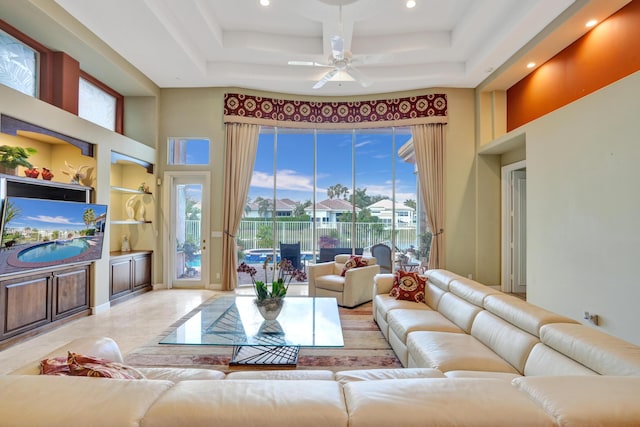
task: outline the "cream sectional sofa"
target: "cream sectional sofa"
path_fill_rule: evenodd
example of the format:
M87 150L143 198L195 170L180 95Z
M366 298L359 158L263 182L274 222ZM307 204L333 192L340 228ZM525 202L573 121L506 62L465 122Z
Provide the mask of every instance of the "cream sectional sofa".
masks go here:
M92 426L195 427L204 426L317 426L321 427L430 426L640 426L640 348L446 271L428 271L427 305L389 298L391 275L377 275L374 280L374 318L407 368L336 371L325 370L241 371L226 373L214 370L171 368L138 368L147 379L130 380L38 375L37 361L9 375L0 376L0 426ZM108 338L86 338L70 343L42 358L63 355L69 350L122 362L117 344Z
M634 345L499 291L445 270L429 270L426 274L425 304L398 300L389 295L393 282L393 274L378 274L374 280L373 312L375 321L405 367L436 368L449 377L481 377L514 378L523 376L583 375L640 376L640 347Z

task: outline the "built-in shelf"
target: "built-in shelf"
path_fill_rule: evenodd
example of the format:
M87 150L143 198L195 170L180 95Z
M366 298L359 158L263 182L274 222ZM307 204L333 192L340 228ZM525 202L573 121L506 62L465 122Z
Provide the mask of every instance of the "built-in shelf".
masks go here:
M150 192L134 189L122 187L112 186L110 190L114 192L127 193L133 194L148 195L152 195L152 193Z
M120 225L126 225L145 224L150 224L153 222L147 220L143 221L133 220L114 220L110 221L111 224Z

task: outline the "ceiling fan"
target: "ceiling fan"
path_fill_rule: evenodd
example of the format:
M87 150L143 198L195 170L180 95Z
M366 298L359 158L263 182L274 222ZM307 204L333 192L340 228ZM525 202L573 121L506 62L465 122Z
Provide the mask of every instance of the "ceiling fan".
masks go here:
M312 89L318 89L322 87L339 73L343 72L364 87L368 87L373 83L362 73L352 66L358 62L349 50L345 50L344 38L340 35L331 36L331 53L328 59L327 63L320 63L312 61L288 61L288 65L296 65L320 67L330 67L331 69L324 74L314 85ZM340 5L340 28L342 33L342 5Z

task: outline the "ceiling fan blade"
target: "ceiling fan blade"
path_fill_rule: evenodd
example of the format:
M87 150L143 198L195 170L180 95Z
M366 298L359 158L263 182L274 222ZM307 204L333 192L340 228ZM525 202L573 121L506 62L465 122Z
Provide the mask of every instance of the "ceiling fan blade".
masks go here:
M344 40L341 36L335 35L331 37L331 43L332 55L335 60L339 61L344 59Z
M371 80L358 70L350 66L348 66L344 71L348 74L363 87L367 87L371 86L372 82Z
M313 87L313 89L318 89L322 87L336 75L338 71L337 69L333 69L325 74Z
M287 65L302 66L323 67L331 67L334 65L320 63L313 61L302 61L290 60Z

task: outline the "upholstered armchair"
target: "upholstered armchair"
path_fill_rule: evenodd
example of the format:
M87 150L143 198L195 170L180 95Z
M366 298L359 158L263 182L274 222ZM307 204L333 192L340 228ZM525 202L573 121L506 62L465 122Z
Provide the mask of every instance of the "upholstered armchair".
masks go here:
M349 254L335 255L334 261L308 265L309 297L335 297L339 306L351 308L372 300L373 277L380 272L380 268L375 258L362 256L362 261L366 266L350 268L346 271L344 276L340 275L350 258Z

